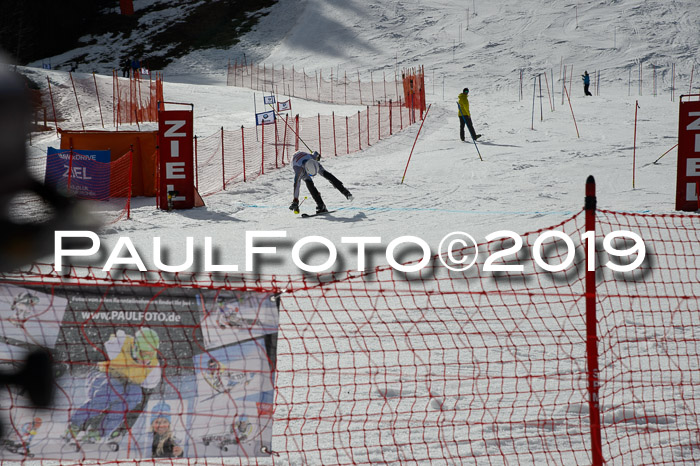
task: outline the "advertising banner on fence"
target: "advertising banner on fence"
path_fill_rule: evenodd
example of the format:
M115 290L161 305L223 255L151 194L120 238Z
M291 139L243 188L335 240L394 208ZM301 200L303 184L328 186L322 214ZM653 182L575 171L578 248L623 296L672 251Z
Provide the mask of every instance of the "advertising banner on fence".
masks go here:
M62 191L68 190L71 194L84 199L109 200L110 192L110 170L111 152L107 150L61 150L49 147L47 151L45 179L44 183Z
M278 102L277 105L277 111L280 112L291 111L291 99L288 100L283 102Z
M257 113L256 114L256 125L261 125L270 124L274 123L275 119L275 114L273 110L265 112Z
M188 209L195 206L195 191L193 133L193 112L180 110L170 111L159 111L158 123L159 165L159 205L161 209L167 210L171 208L178 209Z
M0 283L0 322L4 338L0 348L6 368L20 360L33 344L52 348L58 369L57 400L50 410L38 411L28 408L20 393L9 391L10 402L2 404L8 432L0 443L0 458L11 460L27 458L58 460L109 460L152 458L200 458L230 456L245 457L268 456L271 444L272 416L278 323L278 297L269 293L150 287L18 286Z
M677 174L676 210L691 211L700 211L700 103L699 96L691 96L697 100L689 100L689 96L682 96L680 101Z

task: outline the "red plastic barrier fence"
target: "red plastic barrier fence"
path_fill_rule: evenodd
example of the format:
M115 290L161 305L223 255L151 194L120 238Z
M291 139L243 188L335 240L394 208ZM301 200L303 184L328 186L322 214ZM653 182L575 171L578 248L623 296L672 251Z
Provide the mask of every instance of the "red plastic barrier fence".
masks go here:
M50 266L36 265L23 272L2 277L0 282L21 288L38 284L72 284L76 296L95 295L95 291L127 287L123 292L133 303L152 300L179 287L196 293L280 292L272 444L267 457L232 460L238 464L517 463L596 464L601 459L612 463L667 464L700 462L698 415L700 415L700 221L697 216L634 214L588 210L597 225L591 230L583 210L558 225L520 235L524 246L494 265L523 265L523 272L484 272L484 259L513 246L513 240L496 239L479 245L480 259L466 272L450 272L434 256L422 271L406 275L384 265L364 272L345 272L325 276L176 276L168 279L154 272L110 275L96 269L74 268L58 277ZM99 322L101 339L123 328L129 335L147 326L164 335L162 343L180 348L179 352L159 351L158 362L168 370L165 382L151 389L151 400L176 394L183 407L178 416L195 416L201 404L186 404L199 395L174 376L192 369L192 353L207 353L193 342L203 323L189 318L178 326L143 317L121 327L102 318L100 312L133 312L133 309L104 292L91 302L95 311L85 313L80 329L92 328ZM63 425L55 425L66 406L56 406L54 427L37 428L34 437L22 437L24 398L11 396L3 404L12 438L25 438L25 448L5 446L4 459L20 459L30 450L34 460L60 458L60 451L48 445L62 445ZM594 404L589 390L587 296L594 300L599 397ZM196 449L197 435L185 433L175 440L185 446L189 465L196 457L220 465L227 453L223 448ZM152 420L152 408L135 408L128 413L133 419L131 448L150 446L151 431L138 429ZM606 236L623 229L640 235L645 245L624 238L609 241L618 250L635 248L628 259L610 256L604 243ZM592 454L591 406L600 410L601 455ZM647 259L632 273L612 271L607 261L622 267L636 259L643 248ZM536 255L552 266L572 258L571 265L560 272L546 272L532 261ZM19 328L8 304L0 316L6 329ZM80 360L58 359L64 370L79 370ZM58 305L49 300L35 307L42 316ZM77 445L88 458L103 444ZM554 230L568 235L575 248L547 232ZM586 290L586 276L594 276L595 293ZM593 274L587 274L586 257L597 262ZM589 250L584 238L586 231L596 231ZM19 321L27 325L34 317L28 311Z
M354 153L371 146L380 140L398 132L408 126L412 109L404 107L401 100L392 104L368 106L355 116L341 117L334 115L318 115L314 117L302 117L283 114L278 116L274 124L231 131L223 129L209 136L197 138L197 176L199 193L204 196L220 192L233 183L253 180L266 171L286 167L296 150L319 150L324 157ZM305 148L302 141L309 145L309 149Z

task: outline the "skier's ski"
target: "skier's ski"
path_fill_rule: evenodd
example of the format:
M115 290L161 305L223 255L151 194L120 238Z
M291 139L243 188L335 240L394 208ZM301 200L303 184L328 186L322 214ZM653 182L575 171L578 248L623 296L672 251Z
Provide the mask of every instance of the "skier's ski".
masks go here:
M336 212L334 209L333 211L329 211L313 214L302 213L301 216L303 218L310 218L318 216L322 216L328 214Z

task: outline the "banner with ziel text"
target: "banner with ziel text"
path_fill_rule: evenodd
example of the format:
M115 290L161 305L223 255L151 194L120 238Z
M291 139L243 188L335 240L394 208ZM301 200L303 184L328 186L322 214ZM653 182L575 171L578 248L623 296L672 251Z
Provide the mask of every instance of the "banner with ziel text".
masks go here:
M110 195L110 160L111 154L109 150L59 150L49 146L47 152L45 178L45 184L56 188L62 191L67 191L76 196L83 199L108 200Z

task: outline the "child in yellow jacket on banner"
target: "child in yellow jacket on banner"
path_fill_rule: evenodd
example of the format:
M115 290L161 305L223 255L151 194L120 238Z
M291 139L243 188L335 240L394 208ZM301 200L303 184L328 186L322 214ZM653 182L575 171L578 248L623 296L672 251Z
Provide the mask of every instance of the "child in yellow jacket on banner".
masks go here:
M108 360L98 364L99 373L95 375L86 403L74 411L70 419L68 435L75 437L81 432L86 432L91 441L110 435L118 435L118 430L123 424L127 413L131 412L143 401L144 391L156 388L160 382L162 372L158 358L159 336L154 330L144 327L137 331L133 338L121 330L111 336L104 346Z

